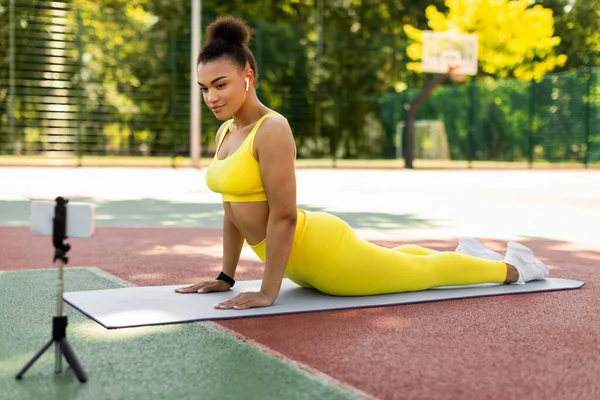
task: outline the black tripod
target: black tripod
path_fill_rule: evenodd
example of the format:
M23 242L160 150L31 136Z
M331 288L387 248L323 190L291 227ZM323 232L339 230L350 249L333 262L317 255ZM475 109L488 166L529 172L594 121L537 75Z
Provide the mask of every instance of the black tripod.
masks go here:
M62 355L64 354L66 360L73 370L80 382L87 382L87 377L69 343L66 338L67 316L63 315L63 293L64 289L63 276L63 267L68 261L67 253L70 249L70 245L62 242L67 238L66 233L67 219L66 205L69 200L57 196L56 201L55 214L53 220L53 242L55 250L53 262L58 262L59 280L57 306L57 316L53 317L52 337L48 342L16 375L16 379L21 379L25 373L52 344L55 344L55 373L61 373L62 369Z

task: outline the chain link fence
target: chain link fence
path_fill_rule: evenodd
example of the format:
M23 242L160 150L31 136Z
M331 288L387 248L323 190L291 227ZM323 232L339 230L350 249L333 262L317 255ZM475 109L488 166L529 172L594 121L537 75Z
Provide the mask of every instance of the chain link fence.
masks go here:
M530 82L507 79L500 80L480 78L464 84L436 88L429 98L417 112L417 120L436 120L443 121L452 159L465 160L524 161L573 162L592 164L600 160L600 99L598 87L599 69L584 69L580 70L546 75L541 82ZM395 112L388 111L388 116L402 114L402 106L419 93L417 88L404 95L388 96L385 103L388 109L393 108Z
M51 157L83 157L92 155L165 156L174 158L189 155L190 95L190 9L181 8L161 12L171 17L158 19L150 12L122 3L117 7L77 7L77 2L29 0L14 0L14 16L7 0L0 0L0 155L45 155ZM258 94L264 103L286 115L296 136L299 158L389 159L401 156L402 132L398 127L406 118L405 105L418 94L420 88L414 87L398 92L384 83L391 78L380 71L368 72L382 52L376 44L363 48L363 60L349 60L339 48L344 39L330 28L324 35L336 41L312 48L297 26L249 21L254 30L254 39L251 43L259 68ZM592 164L600 159L600 120L599 69L584 69L556 74L549 74L540 83L480 77L468 83L439 86L417 112L417 120L442 121L450 157L455 160L542 161L556 162L565 161ZM410 78L403 66L405 41L388 36L388 58L395 78ZM214 134L220 123L202 106L202 156L211 156L214 151ZM361 82L371 79L379 82L360 92ZM203 28L215 17L203 15Z

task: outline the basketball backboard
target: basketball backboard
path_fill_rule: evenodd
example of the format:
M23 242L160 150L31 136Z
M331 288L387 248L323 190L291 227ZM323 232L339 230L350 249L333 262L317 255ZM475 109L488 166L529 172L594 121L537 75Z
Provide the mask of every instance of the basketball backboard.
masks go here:
M458 74L467 75L476 75L478 70L478 35L462 34L447 32L424 31L422 45L422 71L428 73L448 73L450 67L454 67L454 72Z

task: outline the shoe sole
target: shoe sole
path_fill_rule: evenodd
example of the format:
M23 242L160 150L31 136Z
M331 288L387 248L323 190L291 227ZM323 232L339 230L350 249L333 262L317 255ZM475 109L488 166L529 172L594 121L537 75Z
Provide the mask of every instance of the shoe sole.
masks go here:
M533 280L540 280L544 279L549 276L549 270L547 266L541 261L535 258L534 254L532 250L526 246L519 243L513 242L508 242L507 247L507 256L512 257L518 258L523 264L533 264L534 268L542 273L544 277L532 279ZM529 256L530 260L525 260L522 254L518 251L527 251ZM510 262L505 258L505 261L509 264L515 264Z

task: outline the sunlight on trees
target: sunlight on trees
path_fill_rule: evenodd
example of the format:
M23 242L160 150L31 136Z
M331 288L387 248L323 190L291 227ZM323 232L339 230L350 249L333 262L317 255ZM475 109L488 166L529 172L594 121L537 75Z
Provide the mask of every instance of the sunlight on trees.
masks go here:
M552 11L539 5L531 7L531 2L527 0L447 0L446 4L449 10L447 14L440 13L433 5L425 8L429 27L434 31L445 31L458 33L477 34L479 38L479 66L484 73L498 77L510 76L525 80L539 80L547 73L565 64L568 56L561 54L556 54L555 50L562 40L554 34L554 21ZM404 26L406 34L413 40L407 51L412 60L420 60L421 50L421 31L409 24ZM420 62L410 62L408 68L415 71L420 71Z

